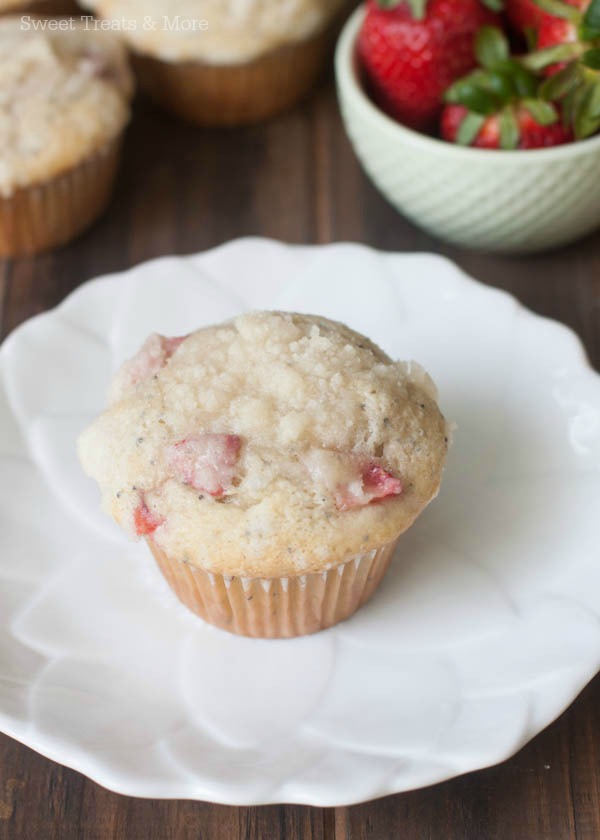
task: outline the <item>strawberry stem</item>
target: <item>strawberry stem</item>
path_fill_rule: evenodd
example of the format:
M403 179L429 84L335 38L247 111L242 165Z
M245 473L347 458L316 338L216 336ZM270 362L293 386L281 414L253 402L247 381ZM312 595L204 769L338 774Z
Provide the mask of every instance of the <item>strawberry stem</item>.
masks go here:
M592 0L583 18L583 28L589 33L591 33L593 38L600 37L600 0Z
M508 40L504 35L497 27L489 26L483 26L477 34L475 42L475 51L478 62L486 69L494 69L509 59L510 51Z
M526 98L521 101L523 106L531 116L539 125L546 126L556 123L558 119L558 114L554 105L540 99Z
M587 67L594 70L600 70L600 48L594 48L585 52L582 57L582 63Z
M523 56L521 60L523 65L530 70L537 71L541 70L553 64L565 61L571 61L575 58L580 57L585 48L581 43L564 43L542 49L536 52Z
M426 12L427 0L407 0L409 6L411 10L412 15L415 20L421 20L425 18Z
M513 107L509 105L504 108L499 117L500 131L500 147L504 150L513 150L517 148L520 140L520 133L517 119Z
M456 136L456 144L464 146L470 146L477 136L479 132L485 123L486 117L482 115L472 112L468 112L461 123Z
M412 16L415 20L420 20L424 19L426 12L427 0L377 0L377 4L382 8L387 9L392 9L406 1L410 8Z
M580 83L581 79L580 69L577 62L572 62L557 73L546 79L542 84L539 91L539 95L544 99L550 101L555 101L560 99L566 95L575 87Z
M535 4L550 15L554 17L563 19L578 24L582 18L581 12L576 8L565 3L560 0L534 0Z

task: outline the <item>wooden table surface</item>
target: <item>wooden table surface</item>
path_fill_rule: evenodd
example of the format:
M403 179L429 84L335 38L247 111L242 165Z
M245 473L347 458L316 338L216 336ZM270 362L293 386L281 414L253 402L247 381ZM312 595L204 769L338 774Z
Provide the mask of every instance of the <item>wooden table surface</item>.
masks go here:
M434 240L399 216L376 192L362 173L343 133L330 80L304 106L262 127L227 132L205 131L177 124L143 103L138 105L129 136L118 191L109 213L91 232L59 253L13 264L0 262L0 322L3 336L27 318L57 304L73 288L97 274L119 270L161 254L198 252L236 236L259 234L295 243L320 243L349 239L394 251L433 251L448 255L481 281L507 289L536 312L566 322L581 335L596 368L600 363L600 234L548 256L505 258L469 253ZM113 795L74 771L67 770L0 734L0 838L35 840L201 838L205 840L387 840L394 837L403 840L543 840L600 839L600 676L590 685L563 716L507 763L433 787L348 808L323 809L295 806L237 808L182 801L148 801Z

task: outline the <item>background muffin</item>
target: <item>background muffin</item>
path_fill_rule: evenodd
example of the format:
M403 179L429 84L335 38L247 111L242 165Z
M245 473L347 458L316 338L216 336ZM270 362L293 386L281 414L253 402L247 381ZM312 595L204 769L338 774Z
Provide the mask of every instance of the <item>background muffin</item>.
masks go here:
M166 109L190 121L211 125L232 125L258 121L292 105L310 90L322 69L330 50L343 0L251 0L241 3L230 0L88 0L87 4L100 18L116 21L124 19L135 24L120 31L132 50L141 88ZM153 27L143 25L148 17L153 21Z
M312 632L347 617L372 593L387 568L397 539L438 491L447 447L446 423L436 404L434 384L419 366L393 362L371 342L342 325L320 318L269 312L244 315L227 324L205 329L178 340L152 335L137 356L124 365L111 386L110 408L80 437L79 452L85 470L101 484L103 506L129 533L147 538L168 580L184 603L212 622L247 635L281 636Z
M67 31L36 31L24 29L19 16L0 19L0 256L12 256L36 253L65 243L91 224L103 210L109 199L116 171L122 134L130 116L129 101L134 87L123 47L106 33L86 31L79 26Z

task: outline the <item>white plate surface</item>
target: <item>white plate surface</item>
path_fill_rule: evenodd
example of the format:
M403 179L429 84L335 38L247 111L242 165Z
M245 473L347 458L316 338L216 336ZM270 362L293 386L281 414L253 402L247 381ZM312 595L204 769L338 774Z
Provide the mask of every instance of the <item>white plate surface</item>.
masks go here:
M248 238L191 258L164 258L84 285L55 310L28 321L5 342L0 358L0 728L29 746L121 793L150 797L183 797L237 804L280 802L341 805L433 783L507 758L559 714L600 667L600 571L598 535L600 488L600 378L590 369L577 338L567 328L531 314L508 295L473 282L447 261L436 256L381 254L355 244L296 248ZM315 636L289 641L258 641L232 637L205 624L178 605L143 545L131 544L99 510L96 486L81 473L75 457L75 436L102 407L109 374L152 331L179 335L254 307L314 312L342 320L377 341L391 356L422 361L439 385L443 410L458 426L441 494L404 538L391 570L376 597L349 622Z

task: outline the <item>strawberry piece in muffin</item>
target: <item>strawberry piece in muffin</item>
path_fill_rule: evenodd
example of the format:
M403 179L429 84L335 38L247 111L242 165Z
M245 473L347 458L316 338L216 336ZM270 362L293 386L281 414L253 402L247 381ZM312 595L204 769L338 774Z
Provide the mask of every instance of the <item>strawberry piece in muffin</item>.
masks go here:
M169 464L178 478L198 491L220 498L232 487L236 474L236 467L241 446L241 439L238 435L214 433L206 433L196 436L187 438L170 446L167 455Z
M126 397L131 390L136 388L139 384L149 379L159 371L169 360L187 336L175 337L167 337L154 333L148 337L136 355L124 363L112 381L109 396L109 403L113 404Z
M402 491L402 482L378 464L370 463L363 471L362 477L364 490L368 493L375 499L383 498L394 495L399 495Z
M137 536L147 536L155 532L158 527L163 524L165 520L154 513L149 508L143 498L134 512L134 528Z
M366 506L372 502L392 496L398 496L402 491L402 482L376 463L369 463L363 468L358 481L356 479L346 486L342 485L337 488L335 496L336 506L339 510L350 510Z
M323 449L311 451L304 456L304 464L315 482L324 486L333 497L337 510L344 511L363 507L374 501L388 497L400 495L402 491L402 482L376 462L368 460L354 453L342 453Z

